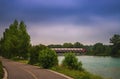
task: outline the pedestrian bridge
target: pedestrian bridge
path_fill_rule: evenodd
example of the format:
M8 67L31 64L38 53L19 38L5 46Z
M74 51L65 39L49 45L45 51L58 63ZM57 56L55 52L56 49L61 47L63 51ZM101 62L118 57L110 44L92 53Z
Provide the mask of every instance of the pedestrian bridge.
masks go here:
M72 52L78 54L85 54L86 53L86 49L84 48L50 48L53 50L57 53L65 53Z

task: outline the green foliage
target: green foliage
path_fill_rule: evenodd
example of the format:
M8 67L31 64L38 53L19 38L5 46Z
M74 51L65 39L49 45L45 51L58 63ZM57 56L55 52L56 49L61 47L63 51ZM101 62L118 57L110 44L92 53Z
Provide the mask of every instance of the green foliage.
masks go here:
M66 53L65 55L65 59L64 59L62 64L64 64L62 65L70 69L81 70L82 70L82 63L77 61L79 60L76 58L74 53Z
M27 59L28 57L28 53L30 45L30 37L27 32L26 30L26 26L22 20L20 23L20 25L16 19L14 22L14 23L9 26L9 28L5 29L5 32L3 33L3 37L0 41L0 48L1 50L0 51L2 56L9 58L16 57L24 59Z
M89 72L76 70L72 70L67 68L63 66L55 66L57 67L53 67L52 70L56 71L63 74L67 75L75 79L104 79L102 77L91 74Z
M120 51L120 35L116 34L111 38L110 39L110 43L114 44L112 45L112 49L111 56L120 56L119 49Z
M86 55L93 55L93 45L87 45L83 47L86 49Z
M47 46L50 48L62 48L63 46L59 44L55 45L52 44Z
M40 51L47 49L47 47L43 45L39 44L41 45L33 46L31 48L30 53L30 57L29 64L33 64L31 65L36 64L39 62L39 55Z
M64 43L63 46L65 48L73 48L73 44L71 43Z
M80 42L75 42L73 46L75 48L83 48L83 44L79 43Z
M103 43L98 43L94 44L94 45L92 49L92 55L96 55L103 56L110 55L111 49L112 48L108 45L103 45Z
M47 49L40 51L39 56L39 60L40 66L42 66L44 68L50 68L58 64L57 54L52 50L48 49Z
M59 44L55 45L52 44L47 46L50 48L80 48L84 47L83 44L82 44L78 42L73 43L75 44L69 43L65 43L62 45Z
M93 47L93 48L94 55L99 55L104 52L105 48L103 44L101 43L96 43Z
M2 63L0 60L0 79L2 79L4 74Z

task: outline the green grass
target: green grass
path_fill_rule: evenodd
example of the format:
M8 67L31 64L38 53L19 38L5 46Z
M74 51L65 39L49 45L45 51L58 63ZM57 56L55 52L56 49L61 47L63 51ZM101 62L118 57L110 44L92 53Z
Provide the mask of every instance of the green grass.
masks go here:
M57 67L50 68L53 70L66 75L71 77L75 79L104 79L102 77L95 75L92 74L84 70L85 71L73 70L60 66L55 66Z
M2 63L0 60L0 79L2 79L4 74Z
M22 63L27 64L28 64L28 60L16 58L12 58L11 60Z

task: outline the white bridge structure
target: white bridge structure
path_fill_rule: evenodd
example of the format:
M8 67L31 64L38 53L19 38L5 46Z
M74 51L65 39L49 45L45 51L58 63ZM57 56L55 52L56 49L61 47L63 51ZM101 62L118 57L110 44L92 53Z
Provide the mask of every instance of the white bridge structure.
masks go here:
M50 48L53 50L57 53L59 54L62 53L67 53L72 52L78 54L85 54L86 53L86 49L84 48Z

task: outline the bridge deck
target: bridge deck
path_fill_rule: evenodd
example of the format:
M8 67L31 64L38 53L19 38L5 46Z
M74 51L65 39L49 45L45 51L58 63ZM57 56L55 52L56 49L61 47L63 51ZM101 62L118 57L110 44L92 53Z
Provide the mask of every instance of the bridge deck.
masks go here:
M82 48L53 48L51 49L57 52L55 53L65 53L69 52L80 53L85 53L86 49Z

